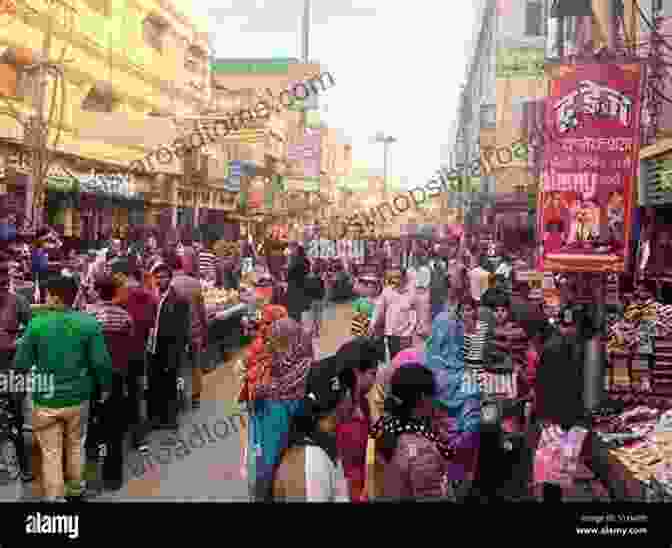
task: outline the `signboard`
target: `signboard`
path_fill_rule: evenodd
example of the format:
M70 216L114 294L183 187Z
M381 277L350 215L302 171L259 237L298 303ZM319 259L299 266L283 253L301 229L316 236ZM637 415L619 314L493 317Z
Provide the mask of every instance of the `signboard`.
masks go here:
M497 48L496 71L496 78L502 78L522 77L533 78L542 78L544 75L544 48L523 47L525 48Z
M543 271L592 272L624 272L629 259L635 183L639 159L640 135L640 103L643 67L639 64L592 63L560 66L552 82L546 108L545 131L548 136L542 172L542 188L538 196L538 233L542 238Z

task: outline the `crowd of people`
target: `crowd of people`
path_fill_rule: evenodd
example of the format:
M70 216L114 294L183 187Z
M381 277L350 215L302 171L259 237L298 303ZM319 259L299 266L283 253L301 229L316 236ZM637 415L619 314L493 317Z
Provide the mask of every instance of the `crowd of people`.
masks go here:
M254 340L238 369L242 388L238 400L248 419L242 442L241 468L247 477L253 500L369 501L431 498L470 501L523 500L533 496L551 500L572 496L578 488L575 479L595 497L612 494L608 471L599 439L592 434L584 400L585 343L598 335L590 311L574 302L571 284L562 286L563 305L557 310L544 305L542 294L536 297L527 283L517 283L515 272L530 267L523 257L507 255L498 244L467 245L467 238L457 237L428 245L425 241L404 250L400 242L372 242L373 251L346 266L355 280L351 332L334 356L319 358L310 346L309 329L301 329L298 303L284 309L277 301L263 305ZM301 246L296 246L289 271L310 272ZM501 419L494 428L484 410L490 401L499 402ZM586 455L592 455L588 471Z
M351 501L442 499L472 501L523 500L531 496L552 500L572 495L582 477L595 497L610 489L607 465L598 458L600 440L593 435L584 400L585 342L600 335L588 308L577 306L567 277L559 279L563 306L551 309L515 275L534 266L534 259L492 243L458 234L435 241L371 241L362 256L307 257L303 243L288 243L278 268L250 241L202 242L170 237L159 247L156 233L124 241L111 239L108 248L87 257L59 257L59 236L47 229L28 242L9 241L0 257L0 293L4 368L54 376L54 393L12 394L21 421L31 426L38 459L24 449L19 454L25 482L38 478L46 500L81 499L87 492L81 475L87 460L87 433L95 418L107 450L102 471L106 489L118 490L123 483L124 439L128 433L136 450L147 450L147 435L154 429L177 431L181 404L180 381L188 380L191 407L199 407L208 341L208 325L202 291L209 285L237 288L244 303L245 357L234 365L240 384L237 400L243 420L241 432L241 468L253 501ZM655 302L651 283L627 281L621 285L624 307L608 318L609 353L643 343L644 332L663 335L669 331L667 307ZM314 344L321 334L322 314L338 276L344 272L353 280L352 323L335 355L319 357ZM583 461L591 454L590 472ZM29 279L30 294L21 292Z
M238 287L240 276L238 242L192 239L188 243L169 233L159 247L159 233L152 230L128 240L110 238L108 247L82 255L63 252L63 243L56 232L46 227L37 233L5 239L0 255L1 370L12 370L25 381L4 388L0 398L8 400L19 431L27 433L28 442L16 444L23 483L36 485L45 500L79 499L92 494L82 478L88 462L96 463L100 446L104 446L102 477L104 490L115 491L122 487L124 478L125 440L129 434L134 450L148 452L147 437L154 430L178 431L178 413L187 403L196 410L199 406L204 372L211 367L205 359L209 326L202 292L207 286ZM43 390L26 391L28 377L45 380L32 386L51 387L48 393ZM95 424L95 435L86 436Z

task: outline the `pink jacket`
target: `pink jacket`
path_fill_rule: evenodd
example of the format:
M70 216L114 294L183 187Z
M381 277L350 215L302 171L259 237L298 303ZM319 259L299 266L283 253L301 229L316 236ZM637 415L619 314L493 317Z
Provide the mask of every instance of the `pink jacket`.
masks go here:
M377 302L372 323L373 326L384 326L384 334L387 336L409 337L415 334L418 326L418 318L423 309L415 290L408 288L399 291L390 287L386 287L381 294Z

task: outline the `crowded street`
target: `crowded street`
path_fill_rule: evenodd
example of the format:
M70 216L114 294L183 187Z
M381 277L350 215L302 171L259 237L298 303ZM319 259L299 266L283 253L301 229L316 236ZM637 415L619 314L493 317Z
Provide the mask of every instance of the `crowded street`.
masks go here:
M144 462L137 452L129 450L127 457L129 463L124 487L117 492L103 494L94 501L150 501L158 498L167 501L198 501L249 502L247 484L240 474L240 439L238 435L230 435L214 443L208 443L201 451L197 450L185 460L173 460L166 464L158 464L157 470L148 469L140 478L133 466L138 462ZM235 411L234 401L238 384L233 372L233 363L242 356L242 350L233 351L228 361L218 364L216 369L205 375L200 410L191 410L180 418L181 430L187 434L194 430L192 425L211 424L221 417L230 417ZM352 313L351 305L340 303L329 308L325 315L325 322L319 345L322 354L332 354L336 352L341 338L349 332ZM25 500L36 500L29 491L24 498L20 482L5 482L0 488L0 501ZM166 434L158 433L150 444L150 453L156 455L167 438ZM235 434L232 428L230 434Z
M0 3L0 499L14 516L1 520L0 548L6 529L22 540L65 536L89 546L118 536L135 544L159 531L196 538L210 510L242 508L286 529L285 503L342 503L372 525L375 510L426 518L417 505L380 505L385 502L440 502L451 514L450 527L461 526L461 514L477 516L503 539L517 503L525 503L538 536L638 537L648 547L658 531L653 508L672 501L672 131L672 41L672 1L477 0L408 4L370 0L198 1L11 0ZM155 513L119 503L248 503L219 506L167 505ZM508 510L473 513L474 505L505 506Z

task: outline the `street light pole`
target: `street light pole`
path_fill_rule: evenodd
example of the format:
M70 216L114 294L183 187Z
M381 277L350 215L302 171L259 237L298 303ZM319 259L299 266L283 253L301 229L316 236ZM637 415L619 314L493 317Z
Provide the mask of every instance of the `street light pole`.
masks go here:
M387 136L382 132L378 132L374 139L376 143L383 143L384 149L383 181L383 189L384 199L387 199L388 181L388 168L389 150L389 146L393 143L397 142L397 139L391 136Z

